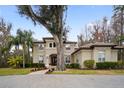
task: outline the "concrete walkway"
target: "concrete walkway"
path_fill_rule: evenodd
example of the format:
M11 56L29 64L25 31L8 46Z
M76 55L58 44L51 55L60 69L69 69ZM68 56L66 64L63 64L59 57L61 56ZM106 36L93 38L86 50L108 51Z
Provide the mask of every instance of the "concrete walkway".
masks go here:
M49 70L47 69L43 70L37 71L27 74L29 75L33 75L40 74L44 74Z

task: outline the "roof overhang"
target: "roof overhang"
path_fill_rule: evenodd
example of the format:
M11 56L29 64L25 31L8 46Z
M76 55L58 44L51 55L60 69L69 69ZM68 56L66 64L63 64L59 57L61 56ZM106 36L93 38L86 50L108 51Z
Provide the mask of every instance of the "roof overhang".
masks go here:
M111 49L124 49L124 46L117 46L117 44L109 43L93 43L95 44L91 43L93 44L89 44L82 46L76 50L70 55L72 55L76 53L81 50L93 50L95 46L96 47L111 47Z

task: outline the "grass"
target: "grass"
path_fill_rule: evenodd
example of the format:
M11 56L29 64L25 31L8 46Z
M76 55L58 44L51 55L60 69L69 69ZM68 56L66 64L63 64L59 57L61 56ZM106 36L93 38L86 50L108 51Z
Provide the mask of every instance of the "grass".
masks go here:
M72 69L68 69L65 71L56 71L49 73L52 74L74 74L87 75L91 75L89 74L93 75L91 74L96 75L124 75L124 70L84 70Z
M0 68L0 76L11 75L24 75L30 73L31 68L19 69L5 68Z

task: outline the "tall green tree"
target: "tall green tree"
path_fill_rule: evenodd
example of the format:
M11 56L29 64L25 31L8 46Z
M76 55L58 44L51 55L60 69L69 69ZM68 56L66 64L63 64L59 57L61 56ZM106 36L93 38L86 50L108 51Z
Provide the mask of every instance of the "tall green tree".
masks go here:
M124 6L122 5L115 5L113 11L114 9L114 15L113 16L115 20L115 23L118 24L119 29L120 31L119 30L120 34L119 32L120 38L123 36L124 32L123 30L124 26ZM122 41L120 39L119 45L122 45Z
M17 36L12 36L11 35L10 40L11 38L10 43L12 47L14 45L15 46L15 50L19 50L19 37Z
M17 35L19 39L19 43L22 45L23 51L23 68L25 68L25 61L26 49L26 39L25 35L21 29L18 29L17 31Z
M6 64L7 58L9 54L10 46L10 33L12 26L12 24L5 22L6 21L2 18L0 18L0 63L5 64Z
M67 6L59 5L41 5L35 6L25 5L21 6L22 5L18 6L17 6L19 14L26 16L26 17L31 19L34 23L36 26L36 23L40 23L38 24L42 25L50 32L54 39L57 47L57 69L61 71L65 70L64 56L63 39L63 32L64 32L63 30L65 22L64 14L64 10L65 11L67 10Z
M124 30L123 32L124 28L124 5L115 5L113 11L114 9L114 15L113 16L114 20L114 24L115 24L117 28L116 28L119 32L119 37L118 40L119 38L118 42L119 40L119 45L122 45L123 41L123 40L120 39L123 37L124 33ZM120 57L119 55L120 58L119 59L124 61L124 50L120 50L119 53Z
M33 33L30 29L29 31L27 30L18 29L17 32L17 37L16 35L17 41L17 43L15 38L15 44L18 44L22 46L23 50L23 68L25 68L25 63L27 59L28 63L31 61L30 58L31 60L30 55L30 51L29 51L32 46L33 37L32 36ZM29 56L26 56L27 55Z
M28 31L24 31L25 37L27 38L25 38L26 40L27 52L28 59L27 60L29 64L31 62L30 49L32 49L33 39L32 34L33 36L33 32L30 30Z

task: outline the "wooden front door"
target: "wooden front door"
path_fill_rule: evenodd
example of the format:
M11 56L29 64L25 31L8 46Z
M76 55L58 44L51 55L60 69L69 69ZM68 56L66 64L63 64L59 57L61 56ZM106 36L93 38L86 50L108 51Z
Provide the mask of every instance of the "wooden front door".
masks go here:
M57 55L53 55L55 56L51 56L51 65L56 66L57 64Z

